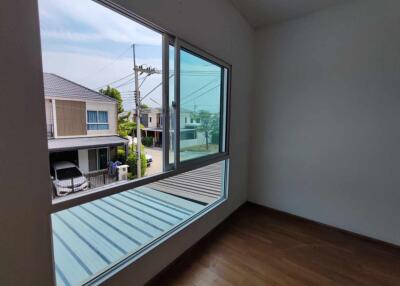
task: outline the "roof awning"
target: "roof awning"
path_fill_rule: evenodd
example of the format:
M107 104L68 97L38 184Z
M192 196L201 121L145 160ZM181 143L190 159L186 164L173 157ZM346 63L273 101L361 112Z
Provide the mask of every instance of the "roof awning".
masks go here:
M153 131L162 132L163 130L162 128L150 127L144 127L146 128L142 128L142 130L147 131Z
M55 152L73 150L83 149L96 148L111 146L119 146L123 145L128 144L128 140L118 136L101 136L97 137L62 138L48 139L48 146L49 152Z

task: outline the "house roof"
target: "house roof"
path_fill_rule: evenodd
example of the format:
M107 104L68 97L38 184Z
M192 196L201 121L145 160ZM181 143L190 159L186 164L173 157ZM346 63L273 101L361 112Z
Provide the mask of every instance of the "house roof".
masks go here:
M116 100L112 98L95 91L76 83L62 77L58 75L50 73L43 73L44 81L44 91L45 97L66 98L73 100L83 100L114 103Z
M147 187L143 186L94 201L52 214L52 230L54 246L55 274L56 282L58 286L83 284L92 278L92 274L97 274L119 261L128 254L134 253L150 243L156 238L160 237L205 208L204 205ZM174 189L175 185L170 185L169 189ZM68 196L60 199L68 199ZM202 189L198 188L200 193Z
M151 108L141 108L140 112L142 113L140 114L160 113L162 113L162 108L158 108L160 107L155 108L149 107ZM132 109L131 112L132 114L136 114L136 109Z
M156 107L158 108L151 108L141 109L141 114L158 113L162 113L162 108ZM185 108L181 108L180 110L181 114L184 113L191 113L194 111ZM136 109L132 109L131 112L131 114L136 114Z
M93 148L97 148L109 146L117 146L121 145L128 144L128 139L123 138L115 135L111 136L107 136L87 137L63 138L48 139L48 146L49 152L55 152L73 150Z

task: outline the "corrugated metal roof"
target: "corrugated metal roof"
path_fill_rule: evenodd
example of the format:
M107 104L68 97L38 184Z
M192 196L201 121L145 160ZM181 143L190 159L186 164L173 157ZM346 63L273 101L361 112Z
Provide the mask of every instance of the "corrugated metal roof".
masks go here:
M211 203L220 198L222 194L225 177L223 174L224 170L223 164L226 162L220 162L211 165L168 178L149 184L148 187L160 191L205 204Z
M73 100L83 100L103 102L109 102L114 103L117 101L112 98L90 89L74 82L64 78L58 75L50 73L43 73L44 81L44 91L45 97L66 98Z
M50 152L60 151L67 150L84 149L89 148L109 146L114 146L128 144L128 139L123 138L118 136L98 136L96 137L84 137L66 138L62 138L48 139L48 148Z
M204 205L199 204L146 187L142 187L127 191L52 214L53 240L56 277L57 286L81 284L144 246L203 209Z

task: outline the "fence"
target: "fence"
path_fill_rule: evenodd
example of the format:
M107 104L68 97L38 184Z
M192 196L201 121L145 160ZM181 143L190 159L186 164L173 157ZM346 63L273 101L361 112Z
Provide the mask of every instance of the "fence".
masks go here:
M117 181L117 174L111 175L110 176L107 169L104 170L102 170L84 174L89 183L89 188L95 188L109 184Z

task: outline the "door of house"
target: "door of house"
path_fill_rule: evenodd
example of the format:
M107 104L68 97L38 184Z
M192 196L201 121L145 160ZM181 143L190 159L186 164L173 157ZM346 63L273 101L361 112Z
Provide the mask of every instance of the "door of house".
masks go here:
M107 168L108 158L108 149L106 148L100 148L102 149L98 149L99 167L100 171L101 169L105 169Z
M97 149L90 149L89 151L88 149L89 166L89 171L94 171L98 170L98 168L97 163L98 165L97 158Z

